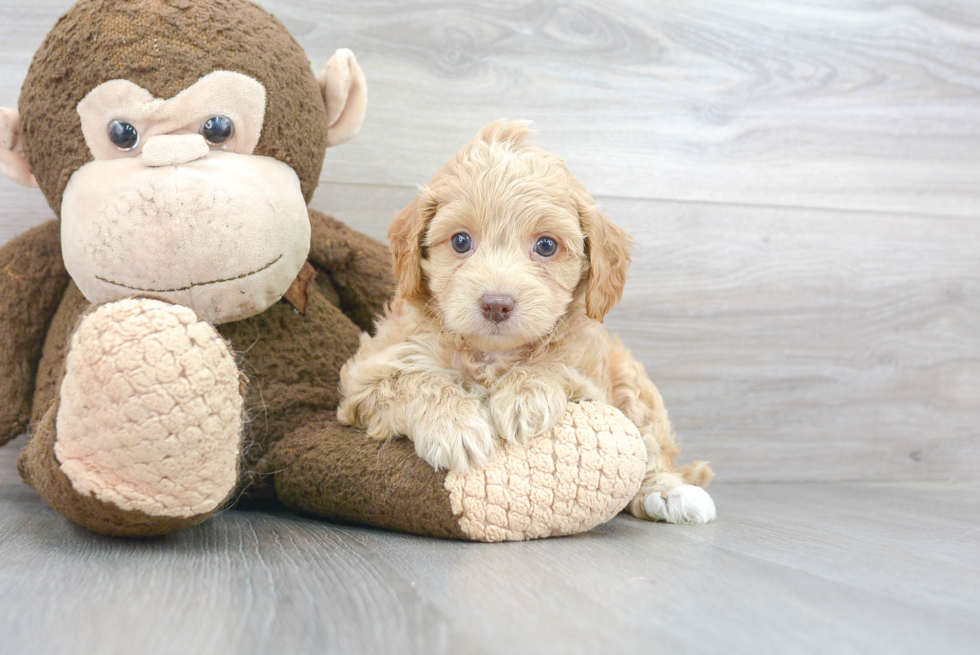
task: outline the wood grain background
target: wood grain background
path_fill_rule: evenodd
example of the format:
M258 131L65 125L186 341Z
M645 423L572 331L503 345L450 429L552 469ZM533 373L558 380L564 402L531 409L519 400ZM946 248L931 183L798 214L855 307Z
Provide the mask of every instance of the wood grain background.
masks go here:
M902 483L889 485L778 483L713 486L721 519L707 527L656 525L621 516L587 534L564 539L494 545L449 542L263 512L231 511L165 539L121 540L93 534L67 523L17 480L12 486L0 483L4 509L0 514L0 634L3 652L18 655L200 655L338 654L499 655L685 654L689 653L859 655L866 653L972 655L976 652L980 598L980 533L975 526L980 504L976 486Z
M624 302L606 321L630 345L661 387L689 457L712 459L723 481L978 479L980 468L980 9L974 0L812 1L684 0L585 2L263 1L295 35L318 70L336 47L352 47L369 78L370 102L367 122L357 140L329 152L314 205L380 238L392 216L451 154L486 122L501 117L534 119L541 145L562 155L611 216L640 240ZM0 2L0 105L14 106L33 51L69 1ZM40 195L0 179L0 242L52 216Z

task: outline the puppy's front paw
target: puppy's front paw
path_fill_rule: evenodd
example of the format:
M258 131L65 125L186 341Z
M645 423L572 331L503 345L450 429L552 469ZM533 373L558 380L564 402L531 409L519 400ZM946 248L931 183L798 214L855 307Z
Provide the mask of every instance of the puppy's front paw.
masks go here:
M533 438L553 429L565 411L568 402L566 393L560 384L532 378L516 379L512 381L505 378L492 392L489 401L489 408L493 423L500 437L508 441L526 445Z
M652 491L642 498L641 506L645 515L638 517L671 523L692 524L705 524L715 519L717 515L716 508L709 494L700 487L687 484L683 484L666 491Z
M425 408L413 427L411 437L418 455L435 468L449 470L464 474L472 467L482 468L487 465L496 448L495 436L487 410L478 399L452 394L450 398L446 398L438 405Z

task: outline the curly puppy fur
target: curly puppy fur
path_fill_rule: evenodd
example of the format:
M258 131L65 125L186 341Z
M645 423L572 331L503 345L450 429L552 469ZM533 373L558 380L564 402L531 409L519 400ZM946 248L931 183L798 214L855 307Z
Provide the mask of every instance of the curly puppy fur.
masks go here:
M621 299L630 261L631 237L601 214L592 198L557 156L524 143L531 133L525 122L496 122L487 126L437 173L395 220L388 231L399 292L377 327L376 337L363 335L360 350L341 371L343 400L337 415L342 422L363 428L376 440L408 435L420 456L433 466L462 472L487 465L498 438L523 444L554 427L569 401L597 400L614 405L638 426L647 446L648 464L643 486L628 508L635 517L698 524L715 518L714 504L702 488L714 475L704 461L678 470L673 461L679 450L659 391L619 339L602 329L601 320Z

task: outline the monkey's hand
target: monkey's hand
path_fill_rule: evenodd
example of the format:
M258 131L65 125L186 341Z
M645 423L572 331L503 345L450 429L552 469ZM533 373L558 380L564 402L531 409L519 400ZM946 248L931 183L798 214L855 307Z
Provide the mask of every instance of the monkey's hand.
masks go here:
M341 309L363 330L373 334L375 318L380 315L394 293L395 285L391 269L391 254L387 246L318 211L310 210L312 232L309 259L332 282L340 300Z
M54 451L61 468L76 492L125 510L155 517L182 519L206 515L223 505L237 485L243 421L243 403L239 371L229 347L210 324L198 320L193 310L157 300L130 298L106 304L85 316L71 339L57 412Z
M70 279L64 267L60 244L60 224L53 220L35 227L0 247L0 307L0 378L3 382L0 386L0 445L22 434L29 421L36 384L38 364L50 324L63 298Z

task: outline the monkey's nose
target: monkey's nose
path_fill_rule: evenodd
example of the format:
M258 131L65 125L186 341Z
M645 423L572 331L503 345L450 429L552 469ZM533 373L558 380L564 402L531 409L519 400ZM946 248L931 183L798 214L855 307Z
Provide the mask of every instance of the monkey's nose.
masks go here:
M184 164L206 157L209 153L210 149L202 134L182 134L180 135L160 135L149 138L142 147L142 160L145 166L154 167L168 166Z
M484 294L480 299L481 310L484 318L498 324L508 319L517 302L513 296L498 294Z

